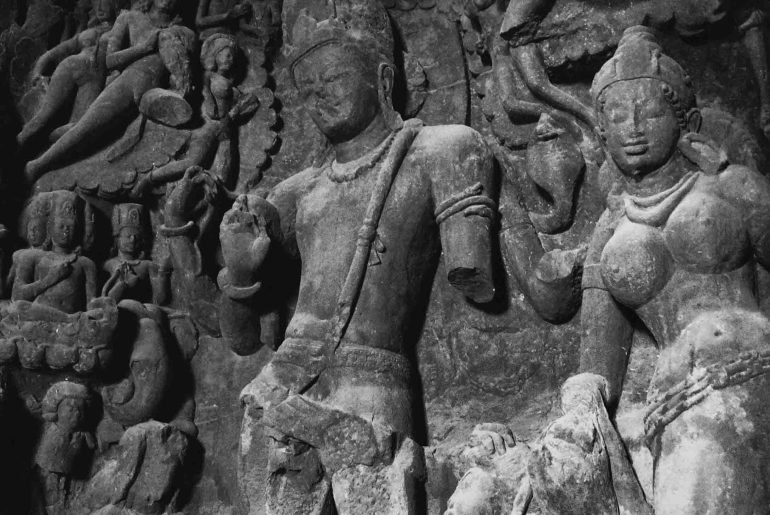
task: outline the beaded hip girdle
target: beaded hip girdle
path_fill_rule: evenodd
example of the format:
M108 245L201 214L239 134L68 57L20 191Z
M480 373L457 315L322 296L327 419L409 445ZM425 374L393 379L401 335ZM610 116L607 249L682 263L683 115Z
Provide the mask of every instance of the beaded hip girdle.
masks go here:
M645 443L649 446L657 435L661 433L666 426L687 410L700 402L708 396L710 392L742 384L752 379L770 372L770 349L765 350L744 352L730 361L713 364L707 367L694 370L683 380L651 400L648 405L644 416L645 434Z

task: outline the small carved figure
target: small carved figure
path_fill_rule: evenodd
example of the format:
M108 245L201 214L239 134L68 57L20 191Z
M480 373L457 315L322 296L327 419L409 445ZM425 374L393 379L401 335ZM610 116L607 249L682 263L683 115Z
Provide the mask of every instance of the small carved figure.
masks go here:
M85 233L83 200L75 193L67 191L50 192L50 208L47 231L50 238L52 249L18 254L12 289L12 301L2 321L4 335L14 337L5 343L11 347L3 351L3 361L16 357L14 352L6 352L17 346L20 361L25 368L39 368L46 364L51 368L58 369L74 366L77 371L87 373L109 361L111 337L117 323L117 306L110 298L97 298L97 274L94 262L82 254L78 242L88 238Z
M177 17L179 0L151 0L140 2L133 10L121 12L109 34L106 57L106 65L109 71L119 70L120 74L107 86L88 108L81 118L50 147L43 155L27 164L25 171L27 179L32 182L64 160L71 158L73 153L82 151L84 146L104 141L105 134L116 128L115 123L136 112L145 93L171 84L176 96L156 92L155 97L172 102L181 95L188 93L191 87L190 55L195 37L192 31L180 25ZM124 47L126 40L130 44L129 48Z
M127 378L115 385L104 387L103 394L105 407L114 420L126 426L137 424L156 416L166 394L170 375L170 366L163 328L167 321L160 309L156 305L144 303L164 300L169 296L163 276L158 274L153 262L142 258L143 241L146 233L143 206L139 204L119 204L114 207L112 221L115 244L118 255L105 263L104 268L110 277L103 287L102 295L113 299L125 313L123 320L130 328L133 338Z
M105 34L111 29L117 15L113 0L94 0L95 25L82 31L43 54L37 61L31 74L33 86L40 83L45 84L45 94L36 113L25 125L17 137L17 141L22 148L34 138L50 127L51 122L65 108L71 108L69 123L51 132L51 138L55 139L63 134L80 118L101 92L104 87L107 73L106 62L106 52L107 42Z
M45 421L45 429L36 454L35 460L45 496L45 506L50 507L63 505L67 501L72 480L83 477L88 471L92 452L96 447L96 441L92 432L93 415L92 410L93 399L87 387L74 382L64 381L55 384L47 391L42 403L43 417Z
M7 282L8 287L12 289L16 276L16 271L22 262L36 263L46 250L50 250L50 238L48 234L49 213L51 206L51 193L41 193L34 196L26 205L23 211L21 227L23 228L29 248L21 249L14 252Z
M596 75L591 90L608 159L622 177L618 187L608 198L608 208L596 226L586 260L583 279L581 371L590 374L569 392L573 402L582 395L584 404L600 396L612 411L620 396L633 331L631 313L646 326L661 349L649 393L643 430L654 457L654 509L656 514L695 514L707 509L721 513L764 510L770 498L770 485L764 472L770 451L770 428L764 407L770 382L768 361L770 322L760 311L755 292L755 266L770 266L770 181L745 166L730 165L697 133L701 120L691 81L680 65L664 54L650 29L635 26L625 32L615 56ZM588 443L577 432L567 439Z
M339 513L416 513L414 490L420 487L423 466L420 447L413 441L411 365L405 354L413 343L415 322L425 312L425 294L436 265L435 258L442 247L449 283L475 302L489 302L494 296L491 271L491 222L497 207L489 195L493 170L492 156L479 134L464 126L422 127L418 121L402 122L391 106L394 81L394 43L389 19L379 0L337 5L336 15L320 23L306 17L299 26L310 27L310 31L294 31L298 49L290 67L310 117L329 141L329 152L312 167L279 184L265 200L255 195L239 197L220 225L220 235L226 267L220 274L221 299L220 319L223 335L238 354L252 353L261 343L254 303L268 268L266 256L281 250L302 259L302 273L297 304L284 340L274 358L242 393L249 420L255 407L265 409L263 421L273 437L267 495L269 513L310 513L321 509L332 494Z
M96 297L96 265L87 257L80 255L78 241L83 235L83 201L77 194L66 191L58 191L50 194L51 198L50 214L48 218L48 234L53 248L38 255L27 255L18 262L13 286L12 297L13 301L27 301L35 304L35 310L43 318L63 321L69 319L66 315L85 311L89 302Z
M117 255L105 262L104 269L110 277L102 288L102 296L112 297L118 303L125 298L143 303L152 302L161 305L168 298L167 286L158 272L157 266L150 260L144 258L144 250L147 243L147 230L144 209L141 204L117 204L113 211L112 221L113 233Z
M204 77L202 114L204 122L203 126L193 131L188 146L188 151L183 159L171 162L144 175L138 182L134 189L134 195L138 196L150 186L178 180L192 166L205 166L229 189L234 189L237 175L234 165L237 155L237 147L231 139L231 132L236 124L245 117L253 113L260 105L255 93L241 91L233 83L233 69L238 48L234 38L230 35L217 33L209 36L204 43L201 52L201 60L205 73Z

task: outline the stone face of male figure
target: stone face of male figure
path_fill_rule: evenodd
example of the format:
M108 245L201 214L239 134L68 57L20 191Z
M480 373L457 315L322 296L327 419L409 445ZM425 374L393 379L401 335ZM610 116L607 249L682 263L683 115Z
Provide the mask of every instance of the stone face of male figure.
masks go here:
M332 145L340 145L363 135L370 125L377 124L369 132L376 132L373 139L384 138L389 131L382 120L382 115L378 93L379 79L376 68L365 65L360 57L340 45L332 44L320 48L312 53L312 58L305 58L295 66L295 80L307 114ZM382 87L389 91L392 86L391 80L383 81ZM357 149L361 152L369 150L364 144ZM388 76L392 76L392 70L388 68Z

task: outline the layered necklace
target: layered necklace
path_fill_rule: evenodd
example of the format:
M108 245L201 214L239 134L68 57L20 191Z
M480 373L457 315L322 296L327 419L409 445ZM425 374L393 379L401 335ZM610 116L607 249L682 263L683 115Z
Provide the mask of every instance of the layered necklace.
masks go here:
M333 181L339 183L351 181L357 178L378 164L378 163L388 151L395 137L397 131L392 131L388 137L376 147L358 158L345 163L339 163L333 158L326 168L326 172L329 178Z

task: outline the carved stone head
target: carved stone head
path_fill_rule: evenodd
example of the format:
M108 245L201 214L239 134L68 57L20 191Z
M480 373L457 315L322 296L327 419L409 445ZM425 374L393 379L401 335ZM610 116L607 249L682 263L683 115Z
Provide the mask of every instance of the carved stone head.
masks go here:
M83 216L83 201L78 195L73 192L67 191L56 191L51 193L51 209L48 226L48 233L53 244L62 249L69 251L74 249L77 245L78 240L81 236Z
M121 253L135 258L141 256L144 246L146 231L144 208L141 204L126 203L116 205L113 210L112 221L113 235L115 238L115 248Z
M89 419L89 411L93 402L93 399L87 387L80 384L68 381L63 381L53 384L46 393L42 403L42 411L43 417L47 422L56 424L63 432L73 432L84 429Z
M111 23L116 19L117 15L125 2L118 0L92 0L91 4L92 6L92 15L91 24L102 23L106 22Z
M154 6L161 11L170 14L175 14L178 12L180 3L179 0L137 0L132 3L132 9L139 10L143 12L147 12Z
M204 41L201 50L201 60L204 70L211 72L216 72L227 76L231 70L234 63L237 50L237 44L233 36L228 34L217 33L210 36Z
M625 32L614 56L601 69L594 78L591 90L599 122L600 134L606 145L607 152L623 174L642 177L666 164L674 153L680 138L684 133L699 130L700 119L690 78L678 63L664 54L651 29L644 27L632 27Z
M304 14L300 15L294 27L296 49L291 66L292 76L309 115L330 142L345 141L360 133L380 114L388 118L393 117L392 94L395 70L393 54L394 48L392 31L387 13L378 0L337 1L336 10L329 18L320 22Z
M51 205L49 193L41 193L34 196L27 204L24 209L21 226L22 230L30 247L37 248L46 247L49 242L48 230L49 216Z

